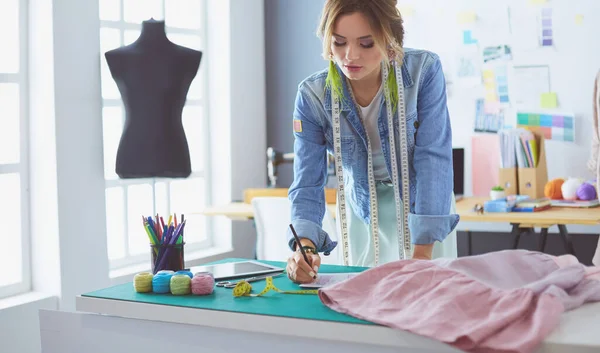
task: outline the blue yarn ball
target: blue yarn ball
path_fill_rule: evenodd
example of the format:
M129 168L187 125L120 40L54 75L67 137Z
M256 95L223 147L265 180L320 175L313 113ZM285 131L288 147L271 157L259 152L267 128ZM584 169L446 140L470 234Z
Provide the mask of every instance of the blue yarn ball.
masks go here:
M153 292L161 294L169 293L170 291L170 283L171 279L174 274L173 273L165 272L160 272L160 271L155 275L154 275L152 283L153 291Z
M180 270L175 273L175 275L186 275L190 277L191 278L193 278L194 275L193 274L191 271L184 270Z
M577 198L581 200L587 201L595 199L597 195L595 187L591 184L587 183L582 183L577 190Z

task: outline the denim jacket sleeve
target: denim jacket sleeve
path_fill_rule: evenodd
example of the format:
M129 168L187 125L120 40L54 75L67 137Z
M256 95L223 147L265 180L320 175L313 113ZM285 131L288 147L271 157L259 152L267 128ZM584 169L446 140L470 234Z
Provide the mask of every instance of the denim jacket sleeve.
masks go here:
M415 140L414 159L413 163L416 183L416 190L414 211L409 216L409 225L413 244L431 244L437 241L443 241L448 234L453 231L459 220L459 216L455 214L450 214L451 196L453 189L452 135L449 115L447 107L445 80L439 58L435 56L423 75L418 96L417 107L419 123Z
M324 189L327 179L327 155L325 135L323 125L325 110L315 104L318 100L314 94L301 83L298 88L293 117L294 121L294 178L288 192L292 207L291 214L292 224L299 238L306 238L312 241L316 246L318 251L328 255L337 245L322 228L322 222L325 212L325 200ZM293 251L294 238L289 227L287 233L288 244Z

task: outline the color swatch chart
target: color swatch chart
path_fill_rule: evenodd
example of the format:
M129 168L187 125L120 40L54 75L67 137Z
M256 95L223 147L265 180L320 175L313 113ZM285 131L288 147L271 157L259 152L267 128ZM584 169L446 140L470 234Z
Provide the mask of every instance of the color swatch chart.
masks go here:
M543 8L541 11L541 17L540 26L541 24L540 33L540 44L543 46L553 46L553 40L552 17L552 8Z
M561 114L549 114L539 113L519 112L517 115L517 126L541 132L545 138L550 140L574 142L574 116Z
M490 69L483 71L483 79L485 90L485 99L486 103L509 103L508 87L507 72L506 66L500 66L495 69L496 70Z

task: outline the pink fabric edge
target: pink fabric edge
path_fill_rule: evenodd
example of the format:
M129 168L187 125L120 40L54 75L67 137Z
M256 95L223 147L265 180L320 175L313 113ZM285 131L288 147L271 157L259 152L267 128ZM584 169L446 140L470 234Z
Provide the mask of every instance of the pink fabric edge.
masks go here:
M581 264L576 257L570 254L556 256L548 255L561 269L565 267L579 264L584 267L585 275L586 278L595 280L600 281L600 266L586 266Z

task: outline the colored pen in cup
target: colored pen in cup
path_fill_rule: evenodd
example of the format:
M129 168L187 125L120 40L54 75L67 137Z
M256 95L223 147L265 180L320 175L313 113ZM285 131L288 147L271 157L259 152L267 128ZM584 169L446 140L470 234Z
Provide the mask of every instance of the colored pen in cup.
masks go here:
M298 246L303 256L303 257L307 264L309 264L309 261L307 256L304 250L301 245L300 240L292 224L289 225L289 226L296 241L296 243ZM314 277L312 278L316 278L316 274L312 276Z

